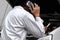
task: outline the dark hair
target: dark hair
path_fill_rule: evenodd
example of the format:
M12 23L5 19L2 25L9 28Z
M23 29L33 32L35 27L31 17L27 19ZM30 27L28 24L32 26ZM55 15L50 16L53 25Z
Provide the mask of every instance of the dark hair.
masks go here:
M21 5L19 6L25 6L25 5L28 0L7 0L7 1L12 7L17 6Z
M18 5L22 6L26 6L26 2L29 1L29 0L7 0L7 1L12 7L16 6L20 6ZM30 1L34 3L34 2L37 3L35 2L39 3L35 0L30 0Z

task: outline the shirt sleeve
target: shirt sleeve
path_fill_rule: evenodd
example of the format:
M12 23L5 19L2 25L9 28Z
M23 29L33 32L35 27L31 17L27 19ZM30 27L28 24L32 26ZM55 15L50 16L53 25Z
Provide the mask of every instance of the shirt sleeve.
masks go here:
M40 21L41 23L45 22L39 17L36 17L36 21Z
M39 38L45 36L45 34L40 30L42 29L38 28L42 26L42 23L40 26L38 21L34 21L31 19L27 17L24 17L24 23L26 27L25 27L27 31L28 31L32 34L33 34L34 37ZM41 22L40 21L40 23L41 23Z
M44 21L39 17L36 17L36 22L38 26L43 33L45 33L45 28L43 24Z

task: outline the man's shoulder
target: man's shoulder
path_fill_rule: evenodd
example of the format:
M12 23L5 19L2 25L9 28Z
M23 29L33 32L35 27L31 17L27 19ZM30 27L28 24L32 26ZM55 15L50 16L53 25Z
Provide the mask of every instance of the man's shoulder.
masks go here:
M19 17L24 16L28 13L26 11L19 9L13 9L7 14L15 16L21 16Z

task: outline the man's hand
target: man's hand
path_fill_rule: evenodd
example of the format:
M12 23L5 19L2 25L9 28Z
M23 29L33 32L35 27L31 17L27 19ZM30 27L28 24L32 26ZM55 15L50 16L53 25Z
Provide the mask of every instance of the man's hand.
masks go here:
M45 33L47 31L48 27L45 26Z
M32 3L32 8L30 8L31 11L35 17L39 17L40 16L40 7L36 3L33 5L33 3ZM35 5L35 6L34 6Z

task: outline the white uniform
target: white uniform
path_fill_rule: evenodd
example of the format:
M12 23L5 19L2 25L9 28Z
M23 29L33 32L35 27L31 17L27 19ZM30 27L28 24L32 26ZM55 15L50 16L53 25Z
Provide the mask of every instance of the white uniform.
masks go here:
M29 32L35 37L39 38L44 36L45 34L44 35L45 31L44 28L43 21L40 17L36 17L36 21L33 16L33 15L28 12L27 11L22 8L24 7L18 6L17 6L9 12L3 23L3 28L2 29L1 36L2 40L26 40L27 32Z

